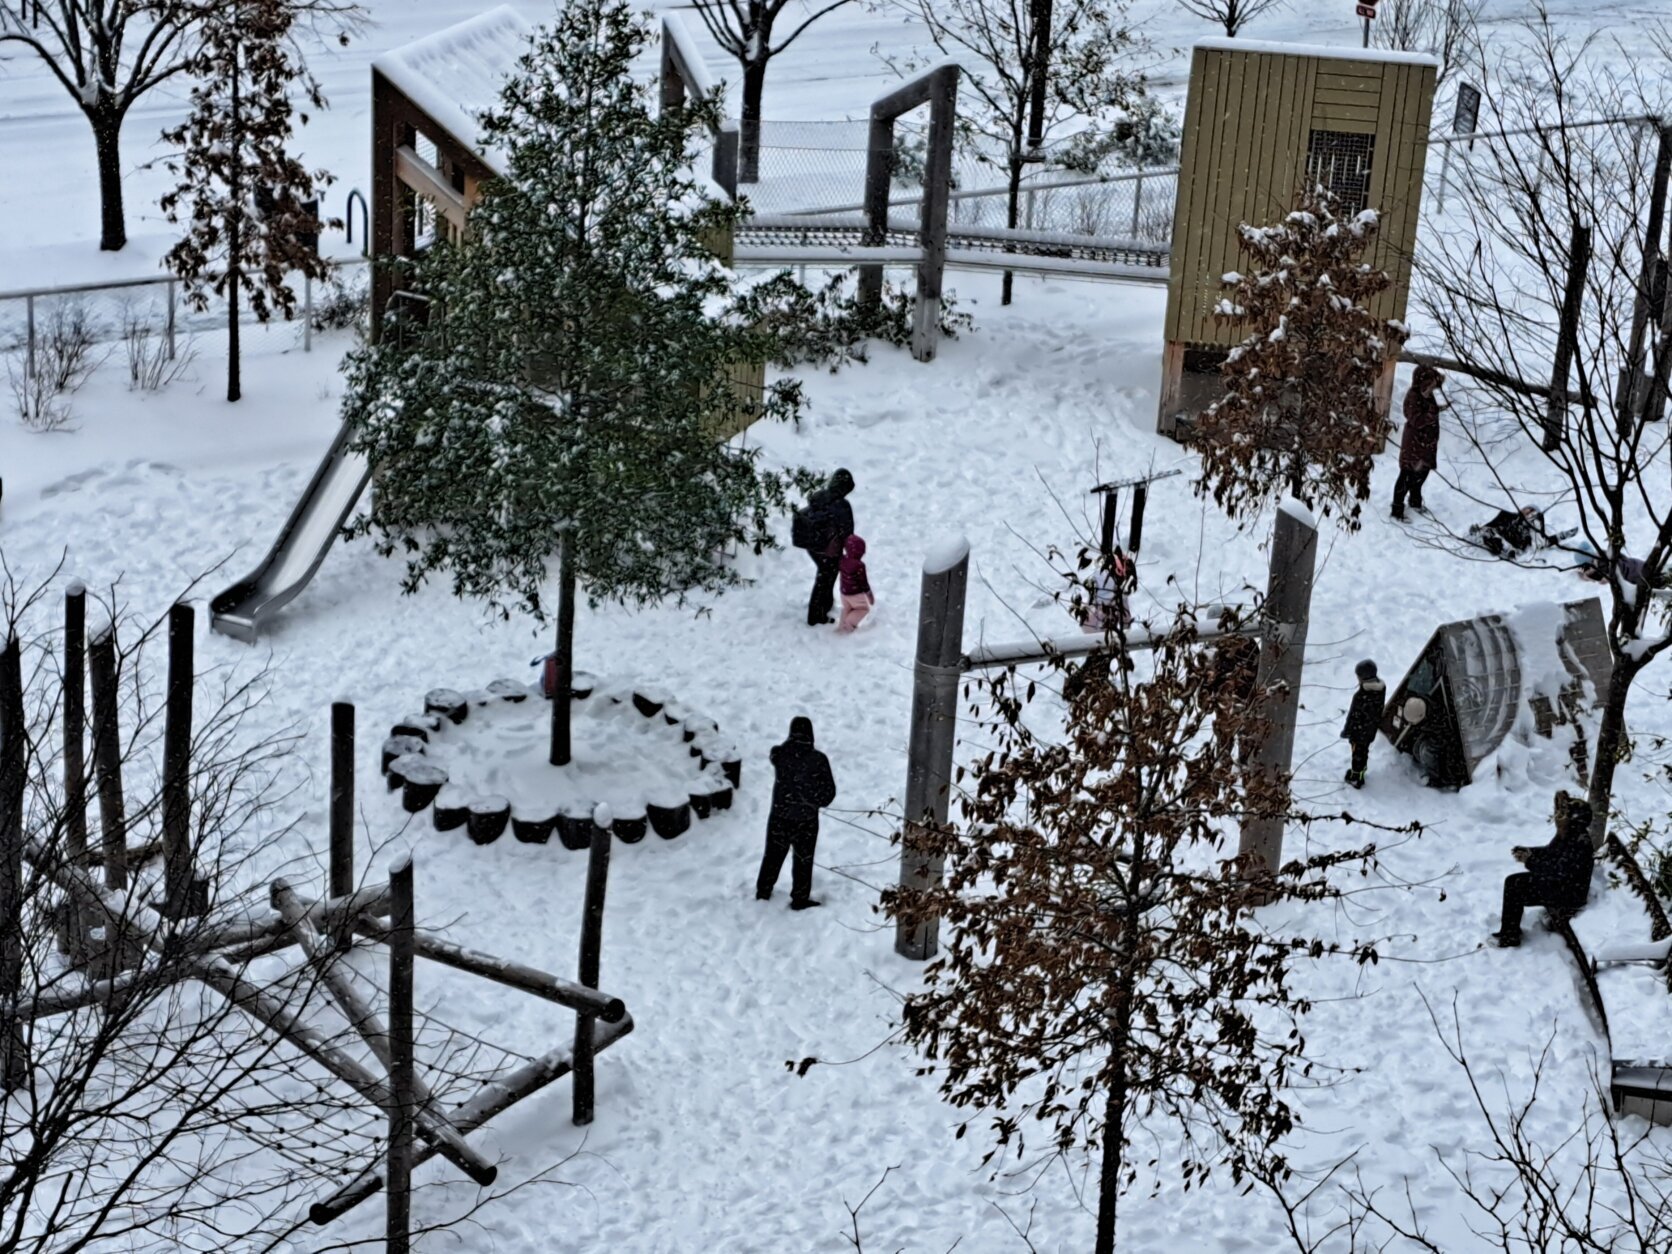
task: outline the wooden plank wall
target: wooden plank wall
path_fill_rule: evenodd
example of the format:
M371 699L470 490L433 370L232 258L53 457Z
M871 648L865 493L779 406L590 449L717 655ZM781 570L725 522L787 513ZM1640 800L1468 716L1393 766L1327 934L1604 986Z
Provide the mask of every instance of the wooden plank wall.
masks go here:
M1420 205L1435 74L1429 65L1308 55L1199 48L1194 51L1184 126L1185 141L1176 203L1165 335L1168 341L1227 348L1238 340L1233 332L1215 325L1212 310L1223 294L1220 275L1247 267L1237 239L1241 223L1272 223L1292 206L1304 183L1306 151L1312 128L1375 134L1370 203L1382 212L1382 228L1371 261L1388 270L1396 285L1377 303L1380 316L1403 319L1408 300L1412 251Z

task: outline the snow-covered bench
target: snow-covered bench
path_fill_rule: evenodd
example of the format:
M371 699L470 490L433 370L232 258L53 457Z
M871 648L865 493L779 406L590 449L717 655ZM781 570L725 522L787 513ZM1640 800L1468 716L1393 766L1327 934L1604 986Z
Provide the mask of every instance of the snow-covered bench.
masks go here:
M1615 1113L1637 1115L1657 1124L1672 1125L1672 992L1668 986L1668 963L1672 958L1672 938L1656 941L1636 940L1649 931L1647 918L1635 911L1629 911L1630 926L1622 931L1619 912L1601 911L1576 915L1570 926L1588 985L1599 1002L1610 1052L1610 1096Z

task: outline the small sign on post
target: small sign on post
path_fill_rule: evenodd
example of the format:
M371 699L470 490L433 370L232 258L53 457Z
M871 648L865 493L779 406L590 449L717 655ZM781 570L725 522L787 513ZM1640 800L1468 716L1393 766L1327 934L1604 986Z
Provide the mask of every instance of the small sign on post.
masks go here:
M1375 9L1374 2L1369 3L1358 3L1355 8L1356 14L1367 21L1374 20L1375 14Z
M1473 146L1473 136L1478 127L1479 111L1482 99L1480 90L1466 83L1459 85L1452 131L1453 135L1470 135L1469 144L1471 151Z

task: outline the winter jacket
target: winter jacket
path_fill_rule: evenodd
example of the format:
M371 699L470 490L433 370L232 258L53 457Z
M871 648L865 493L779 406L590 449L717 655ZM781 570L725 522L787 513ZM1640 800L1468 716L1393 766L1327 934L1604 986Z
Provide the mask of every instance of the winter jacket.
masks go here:
M1545 905L1568 909L1579 909L1585 907L1589 895L1594 859L1589 830L1591 814L1588 806L1568 815L1554 842L1529 850L1524 864L1532 877L1539 901Z
M1362 682L1353 696L1341 735L1355 745L1373 741L1380 727L1385 699L1385 684L1379 679L1371 679Z
M1440 430L1440 411L1438 403L1432 392L1414 387L1406 392L1403 408L1405 420L1399 459L1401 470L1433 470L1437 463L1437 447Z
M1258 644L1249 637L1233 636L1226 638L1215 648L1210 666L1208 680L1210 686L1217 694L1236 702L1245 702L1253 696L1257 682L1260 653Z
M844 596L853 596L870 593L867 570L863 558L867 548L864 540L856 535L851 535L846 540L840 565L840 590Z
M1548 540L1542 512L1535 511L1531 516L1509 510L1501 510L1489 523L1470 527L1470 536L1493 554L1500 557L1518 555L1546 544Z
M789 739L771 750L770 759L776 773L768 823L768 836L786 839L817 829L819 809L835 800L836 787L827 757L814 747L813 729L810 720L798 717L792 721Z

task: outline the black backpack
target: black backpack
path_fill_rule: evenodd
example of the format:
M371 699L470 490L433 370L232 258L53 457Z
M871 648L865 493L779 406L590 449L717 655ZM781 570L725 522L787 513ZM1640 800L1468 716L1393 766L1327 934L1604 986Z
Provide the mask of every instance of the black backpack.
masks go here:
M791 542L794 547L814 552L820 552L828 546L830 540L827 503L818 493L808 500L804 508L796 510L792 515Z

